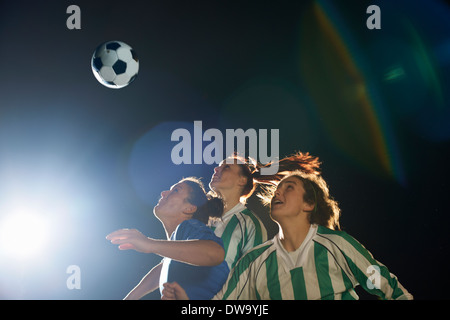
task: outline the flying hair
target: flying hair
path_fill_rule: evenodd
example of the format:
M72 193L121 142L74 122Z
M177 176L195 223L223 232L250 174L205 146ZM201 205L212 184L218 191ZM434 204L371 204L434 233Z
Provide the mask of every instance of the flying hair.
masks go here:
M278 161L278 167L279 169L277 173L272 175L261 175L259 172L254 174L254 178L258 184L277 185L279 181L291 172L299 170L305 173L319 175L321 174L320 167L322 163L320 162L318 157L313 156L308 153L297 152ZM273 163L269 163L261 167L269 166Z
M299 170L308 173L320 175L320 169L321 163L318 157L313 156L308 153L297 152L280 160L277 160L279 169L277 173L270 175L261 174L261 169L273 165L274 161L263 165L256 160L250 157L244 157L235 152L226 159L235 160L233 161L241 167L241 174L247 178L247 182L241 193L241 200L245 201L247 199L253 194L259 186L263 191L267 188L270 188L277 185L280 180L292 171Z
M341 211L338 204L330 194L328 185L321 175L311 173L307 173L297 170L286 175L279 183L281 183L287 178L294 177L302 182L305 192L303 196L303 200L308 203L314 205L308 217L311 224L318 224L334 230L340 230L340 225L339 220ZM269 206L276 191L277 187L271 186L263 192L258 194L263 204Z

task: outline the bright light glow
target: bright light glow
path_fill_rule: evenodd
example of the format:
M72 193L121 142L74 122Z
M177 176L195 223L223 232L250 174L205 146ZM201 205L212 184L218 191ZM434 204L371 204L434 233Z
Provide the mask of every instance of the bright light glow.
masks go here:
M37 213L29 212L19 212L11 214L0 221L0 252L19 259L31 258L41 254L48 240L48 225L44 218Z

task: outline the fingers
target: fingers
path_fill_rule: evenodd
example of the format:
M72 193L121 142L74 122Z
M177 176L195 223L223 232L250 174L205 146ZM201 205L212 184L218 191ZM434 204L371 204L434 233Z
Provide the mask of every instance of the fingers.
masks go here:
M107 240L120 239L126 238L137 233L139 233L139 231L135 229L119 229L121 230L117 230L107 235L106 238Z
M170 283L168 282L163 284L163 287L161 299L164 300L177 300L180 298L177 296L177 292L178 288L182 288L177 284L179 283L174 282Z
M113 244L119 245L122 244L129 242L130 238L128 237L124 238L114 238L109 241Z
M121 229L111 233L106 236L106 239L110 241L112 244L119 245L119 250L127 250L132 249L144 253L151 253L151 246L148 245L152 240L144 235L139 231L135 229Z
M161 293L162 293L161 299L164 300L176 300L175 292L173 288L172 288L170 283L164 283L163 285L163 289Z
M169 283L165 283L163 284L162 297L163 300L188 300L189 298L186 293L184 289L176 282L173 282Z
M123 244L127 242L129 242L134 239L138 239L142 234L141 232L135 229L120 229L107 235L106 238L107 240L111 241L112 244Z
M136 248L133 244L129 243L125 243L120 245L117 247L121 250L136 250Z
M177 282L167 282L163 284L163 288L166 289L171 292L174 292L176 287L177 287L177 285L179 286Z
M130 243L130 240L140 233L138 230L134 229L121 229L111 233L106 236L106 239L110 241L112 244L119 245L118 249L122 250L124 250L137 249L134 245Z

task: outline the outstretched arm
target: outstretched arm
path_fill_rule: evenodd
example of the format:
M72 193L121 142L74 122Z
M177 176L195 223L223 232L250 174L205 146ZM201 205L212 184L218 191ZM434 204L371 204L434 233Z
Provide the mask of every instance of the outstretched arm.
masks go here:
M162 262L161 262L147 273L139 283L136 287L131 290L123 300L139 300L144 296L155 290L159 287L159 280L162 266Z
M166 240L157 240L147 237L135 229L121 229L110 234L106 237L113 244L118 244L120 250L127 250L131 249L145 253L152 253L186 263L199 266L214 266L223 262L225 255L224 249L217 242L210 240L182 240L178 241Z

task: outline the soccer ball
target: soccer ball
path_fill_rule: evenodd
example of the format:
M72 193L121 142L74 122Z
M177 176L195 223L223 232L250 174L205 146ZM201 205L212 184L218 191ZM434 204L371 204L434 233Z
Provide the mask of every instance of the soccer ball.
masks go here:
M106 87L117 89L125 87L135 80L137 76L139 68L139 60L134 50L128 45L120 41L109 41L98 46L93 55L91 61L92 70L97 80Z

